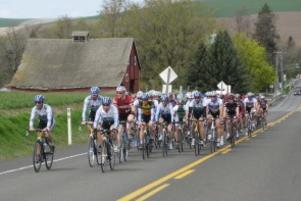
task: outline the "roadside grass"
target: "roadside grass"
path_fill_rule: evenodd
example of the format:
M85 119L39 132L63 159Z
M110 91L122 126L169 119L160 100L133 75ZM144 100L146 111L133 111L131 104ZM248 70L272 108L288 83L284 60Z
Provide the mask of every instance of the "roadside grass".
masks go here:
M29 125L29 120L31 109L34 105L33 98L36 93L28 92L0 92L0 160L7 159L12 159L18 157L31 155L33 147L36 137L34 133L28 134L27 130ZM53 131L54 141L57 147L62 147L67 145L67 119L66 108L70 107L72 111L72 120L73 144L81 144L87 142L87 132L86 128L80 126L83 100L89 93L67 92L53 92L49 93L41 93L46 96L46 103L51 105L55 115L56 124ZM112 96L112 94L101 94L104 96Z

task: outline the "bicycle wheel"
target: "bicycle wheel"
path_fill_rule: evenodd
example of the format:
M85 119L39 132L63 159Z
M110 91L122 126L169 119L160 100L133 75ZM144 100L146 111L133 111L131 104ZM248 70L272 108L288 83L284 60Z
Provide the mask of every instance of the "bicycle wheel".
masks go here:
M231 122L230 131L231 140L230 141L232 149L235 145L235 131L232 120Z
M97 150L95 142L93 139L94 148L95 152L95 156L98 167L99 165L103 174L105 172L104 169L105 162L107 155L105 146L104 141L102 144Z
M89 137L88 142L88 150L87 155L88 159L88 163L91 168L95 167L97 150L95 150L94 141L93 137Z
M54 153L52 151L49 145L50 144L47 144L49 152L45 152L44 150L44 153L43 153L45 161L46 169L49 170L51 169L53 162Z
M197 133L194 134L195 139L195 143L194 150L195 156L198 156L200 153L201 146L200 141L200 139Z
M116 161L116 154L114 150L113 151L113 146L110 142L106 142L107 152L107 153L111 153L107 155L111 156L108 158L109 164L111 170L114 170Z
M210 152L212 153L216 151L216 146L215 133L215 129L211 129L211 133L210 146Z
M162 144L162 151L163 157L166 157L167 155L168 149L168 145L166 131L163 131L163 135L162 133L163 137Z
M42 149L39 141L38 141L34 144L33 157L33 164L34 170L35 172L39 172L41 167L42 159ZM37 154L37 150L40 149L40 154Z

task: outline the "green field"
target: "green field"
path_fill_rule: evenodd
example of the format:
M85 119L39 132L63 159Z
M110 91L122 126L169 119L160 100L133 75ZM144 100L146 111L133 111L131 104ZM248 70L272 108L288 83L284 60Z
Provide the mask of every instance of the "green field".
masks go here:
M285 0L287 1L279 0L200 0L198 1L203 2L210 6L215 11L215 15L219 17L227 17L234 16L238 9L242 7L248 8L249 14L254 14L258 12L264 4L264 3L268 3L269 7L270 6L273 11L301 11L301 1L299 0Z
M32 150L32 146L35 140L35 135L26 135L28 126L31 109L34 105L33 98L36 93L28 92L0 92L0 159L7 159L31 154ZM55 114L56 125L53 131L54 135L55 143L59 147L67 145L67 121L66 108L71 106L72 112L72 119L73 141L75 143L84 143L87 139L87 134L85 128L80 129L82 106L83 100L89 93L67 92L53 92L49 93L41 93L47 97L45 102L51 105ZM112 94L101 94L103 95L112 96Z
M27 19L14 19L4 18L0 18L0 27L5 27L16 26L23 22L29 20Z
M0 109L13 109L31 107L33 106L33 99L35 95L40 93L26 92L28 93L22 92L0 92ZM82 102L84 98L88 95L87 93L83 93L65 92L64 93L60 92L52 92L48 93L42 93L46 98L45 102L53 106L65 105Z

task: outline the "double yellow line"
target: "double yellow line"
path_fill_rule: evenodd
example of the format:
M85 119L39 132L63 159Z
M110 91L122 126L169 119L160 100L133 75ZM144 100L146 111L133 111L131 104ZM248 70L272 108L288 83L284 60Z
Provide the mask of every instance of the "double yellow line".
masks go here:
M225 154L231 151L231 145L228 145L223 148L222 148L215 152L207 155L202 158L195 161L173 172L169 173L169 174L158 179L138 189L133 192L126 195L118 199L117 201L133 201L131 200L139 201L143 201L147 199L166 188L171 184L165 183L166 182L172 179L180 179L194 172L193 168L200 165L211 158L219 154ZM270 128L280 123L296 112L301 109L301 104L297 109L297 110L290 112L278 119L272 122L267 125L267 128ZM246 136L245 136L235 142L235 144L237 144L250 139ZM255 137L258 134L264 130L260 129L259 129L255 131L251 134Z

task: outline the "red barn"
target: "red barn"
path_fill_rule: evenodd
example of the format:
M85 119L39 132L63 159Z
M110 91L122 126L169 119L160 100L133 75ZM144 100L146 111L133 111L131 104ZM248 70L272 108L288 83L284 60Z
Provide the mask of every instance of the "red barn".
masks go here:
M114 90L118 85L122 84L127 88L129 92L137 92L139 89L140 69L141 69L138 57L136 46L133 38L117 38L95 39L89 39L89 32L75 32L72 39L29 39L21 63L17 71L8 87L15 89L26 90L34 90L57 91L66 90L70 91L77 90L85 90L93 86L99 86L106 90Z

